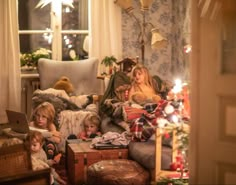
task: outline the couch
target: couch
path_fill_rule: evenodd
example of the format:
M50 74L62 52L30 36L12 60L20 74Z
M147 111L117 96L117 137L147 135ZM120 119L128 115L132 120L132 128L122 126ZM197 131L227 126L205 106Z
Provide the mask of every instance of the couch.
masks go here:
M66 76L70 78L76 89L76 94L79 95L94 94L103 95L103 86L102 81L97 80L97 72L98 60L94 58L89 59L78 61L70 61L64 62L55 61L47 59L40 59L38 65L40 81L41 90L46 90L51 87L62 76ZM173 150L172 146L168 144L165 145L160 134L157 128L156 132L156 136L153 141L151 139L146 142L130 142L129 147L129 154L130 158L136 161L149 170L152 175L152 180L155 180L156 178L162 170L168 170L171 162L174 157ZM80 118L80 124L82 116L81 117L81 112L84 113L84 110L68 110L64 110L60 112L61 116L60 120L64 120L62 124L60 124L60 128L64 134L64 140L68 134L75 133L82 129L79 124L76 124L76 120ZM117 125L111 117L105 115L101 115L102 119L101 129L104 134L109 131L113 131L121 133L126 130L123 125ZM106 91L104 95L111 98ZM123 74L118 76L123 79ZM113 83L111 79L109 87ZM101 109L101 103L100 106Z

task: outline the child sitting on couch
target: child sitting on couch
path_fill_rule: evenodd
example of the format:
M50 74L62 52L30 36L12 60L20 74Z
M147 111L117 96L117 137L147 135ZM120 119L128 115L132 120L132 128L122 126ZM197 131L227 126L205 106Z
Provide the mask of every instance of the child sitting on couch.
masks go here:
M155 91L153 84L153 80L148 70L145 66L138 64L140 65L136 65L133 69L131 79L131 88L129 92L129 100L141 105L152 102L153 103L157 103L161 98Z

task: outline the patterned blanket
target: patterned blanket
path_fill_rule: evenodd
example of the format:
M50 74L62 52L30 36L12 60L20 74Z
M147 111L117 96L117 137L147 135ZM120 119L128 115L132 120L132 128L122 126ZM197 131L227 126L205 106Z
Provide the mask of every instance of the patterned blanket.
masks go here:
M132 132L133 140L138 141L146 141L152 136L155 131L155 127L163 127L168 124L172 123L181 122L187 122L189 118L180 116L184 110L181 109L181 102L171 101L166 100L162 100L157 103L148 103L143 106L141 106L134 104L130 104L130 102L120 102L112 103L112 101L105 102L105 104L108 103L112 113L112 118L118 121L114 121L114 123L124 128L124 130Z

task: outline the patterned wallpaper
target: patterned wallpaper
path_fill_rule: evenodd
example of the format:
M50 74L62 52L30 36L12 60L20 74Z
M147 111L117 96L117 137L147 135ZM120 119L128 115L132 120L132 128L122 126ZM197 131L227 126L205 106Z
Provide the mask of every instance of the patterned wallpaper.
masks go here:
M168 41L167 47L157 50L153 50L151 47L151 26L146 27L147 38L145 46L145 58L144 65L148 67L152 75L156 74L160 76L161 78L172 81L177 77L179 77L184 80L189 80L189 69L188 58L187 54L183 53L183 48L185 44L189 41L189 15L188 17L189 9L187 4L190 0L154 0L148 12L146 12L145 17L146 22L150 22L154 27L159 29L159 31ZM141 63L141 51L140 44L138 40L138 36L140 32L140 29L136 21L129 15L124 11L122 13L122 31L123 57L134 57L139 56ZM140 0L133 0L134 14L141 22L143 19L140 8Z

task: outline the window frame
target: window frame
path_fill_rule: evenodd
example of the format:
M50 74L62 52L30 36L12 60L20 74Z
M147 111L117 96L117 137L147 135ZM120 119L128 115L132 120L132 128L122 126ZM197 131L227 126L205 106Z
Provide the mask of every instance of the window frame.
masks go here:
M27 35L42 34L46 33L54 35L53 36L51 48L52 52L51 58L54 60L62 60L62 42L63 34L68 34L85 35L89 35L89 25L87 30L62 30L62 13L63 5L57 1L53 1L47 6L51 6L51 10L49 13L51 14L50 18L51 22L51 25L50 30L44 29L46 30L18 30L18 34L19 36L25 34ZM89 24L89 2L88 0L88 26Z

